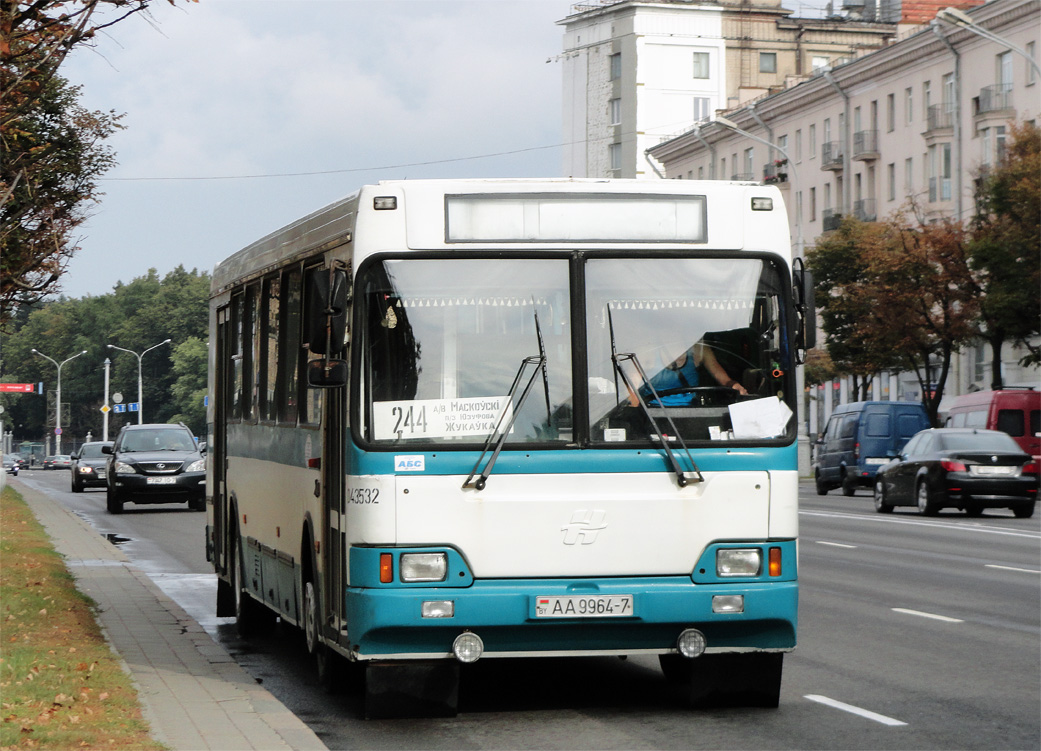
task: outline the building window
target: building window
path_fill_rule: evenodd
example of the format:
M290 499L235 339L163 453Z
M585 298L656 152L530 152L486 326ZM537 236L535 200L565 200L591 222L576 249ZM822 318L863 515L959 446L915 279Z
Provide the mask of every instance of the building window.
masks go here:
M610 125L621 125L621 99L619 98L610 99L609 105Z
M904 103L905 107L905 124L911 124L913 120L913 89L909 86L905 91Z
M693 78L700 79L708 79L710 76L710 70L709 53L705 52L693 52Z
M887 132L892 132L895 128L895 94L887 94Z
M699 180L703 180L704 178L704 168L703 166L699 166L697 172L697 179Z
M802 132L800 128L795 131L795 142L794 146L795 150L795 159L797 163L801 163L802 159Z
M722 157L720 164L720 179L727 179L728 177L726 169L726 157Z
M831 208L831 184L826 182L823 188L823 208L826 210Z
M754 179L755 172L754 169L754 148L751 147L744 150L744 174L747 176L746 179Z
M995 160L998 164L1004 159L1006 148L1006 126L995 126Z
M816 188L811 186L809 193L809 221L814 222L816 219Z
M772 74L777 72L777 54L774 52L759 52L759 73L770 73Z
M929 190L929 202L947 201L951 199L951 143L931 145L928 150Z
M888 201L894 201L896 198L896 168L895 163L888 163L887 168Z
M622 161L621 144L617 143L609 144L609 150L610 170L620 170L622 167Z
M1034 84L1036 80L1036 73L1031 62L1036 62L1036 41L1029 41L1026 45L1025 49L1029 58L1026 64L1026 81L1028 86Z
M942 81L942 103L946 106L942 107L945 112L949 112L953 111L954 103L956 101L955 88L956 81L953 73L948 73L943 76Z
M926 80L923 84L923 116L927 116L928 110L931 104L931 82Z
M816 127L814 123L809 126L809 149L810 159L815 158L816 150Z
M706 121L711 118L710 109L710 98L706 97L694 97L693 102L693 114L695 123Z
M812 70L815 72L829 67L830 63L830 58L827 56L820 56L814 55L812 58Z
M610 80L616 80L620 79L622 74L621 53L614 53L609 56L610 72Z
M913 157L909 157L905 159L904 166L904 185L905 195L909 196L913 194Z
M788 149L788 135L782 135L777 137L777 146L780 153L775 157L778 159L787 159L789 154Z
M1013 83L1012 58L1012 51L1007 51L997 55L997 71L998 83L1009 86Z

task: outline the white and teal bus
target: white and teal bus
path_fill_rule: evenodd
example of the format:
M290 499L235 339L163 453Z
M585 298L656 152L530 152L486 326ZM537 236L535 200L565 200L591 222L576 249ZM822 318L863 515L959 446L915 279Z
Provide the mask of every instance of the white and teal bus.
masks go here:
M370 185L242 249L215 267L211 297L207 550L219 578L217 615L235 616L243 634L277 616L302 630L324 681L334 680L336 663L364 666L371 708L416 668L432 670L446 706L453 707L460 664L500 657L658 655L666 675L687 685L693 702L729 696L754 705L777 706L784 654L797 646L797 514L796 367L813 334L807 278L791 254L786 216L778 189L749 183L557 179L397 181Z

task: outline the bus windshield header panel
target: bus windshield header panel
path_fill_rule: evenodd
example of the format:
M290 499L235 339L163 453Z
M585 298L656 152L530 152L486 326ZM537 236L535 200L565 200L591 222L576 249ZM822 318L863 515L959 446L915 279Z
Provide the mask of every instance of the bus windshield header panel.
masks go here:
M446 195L445 243L503 242L530 243L706 243L706 196L573 193L569 194L504 194Z

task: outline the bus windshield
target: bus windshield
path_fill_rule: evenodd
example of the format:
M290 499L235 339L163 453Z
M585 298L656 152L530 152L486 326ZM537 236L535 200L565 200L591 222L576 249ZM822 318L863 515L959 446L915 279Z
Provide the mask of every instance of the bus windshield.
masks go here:
M592 258L586 266L586 302L591 440L608 442L660 440L651 421L657 421L663 434L678 434L686 442L734 438L730 404L757 399L766 399L752 410L779 408L790 388L793 369L787 343L782 274L775 264L755 256L736 258ZM784 410L778 427L761 429L754 438L780 438L792 428Z
M364 315L361 387L366 406L363 433L370 442L391 444L429 442L437 444L484 443L504 416L503 426L515 418L505 443L558 442L571 440L572 373L569 268L567 259L470 259L455 261L424 259L385 260L368 266L359 282ZM540 330L545 354L545 376L526 358L540 357ZM535 377L528 398L520 405L520 396L533 373Z

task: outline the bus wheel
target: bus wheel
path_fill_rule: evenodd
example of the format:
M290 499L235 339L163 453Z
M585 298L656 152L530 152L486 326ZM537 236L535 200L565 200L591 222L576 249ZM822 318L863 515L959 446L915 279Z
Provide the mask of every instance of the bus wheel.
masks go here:
M234 605L237 631L241 637L247 638L266 630L274 621L274 614L263 605L257 602L244 588L243 563L242 558L241 537L236 534L232 553L233 557L233 573L232 590L234 597Z
M319 625L321 621L319 597L312 577L304 583L304 633L307 650L315 659L318 681L319 685L328 692L333 692L339 688L341 681L342 666L340 657L321 641L319 630Z
M690 661L692 669L689 698L693 707L736 706L775 708L779 705L783 660L783 653L704 654Z

